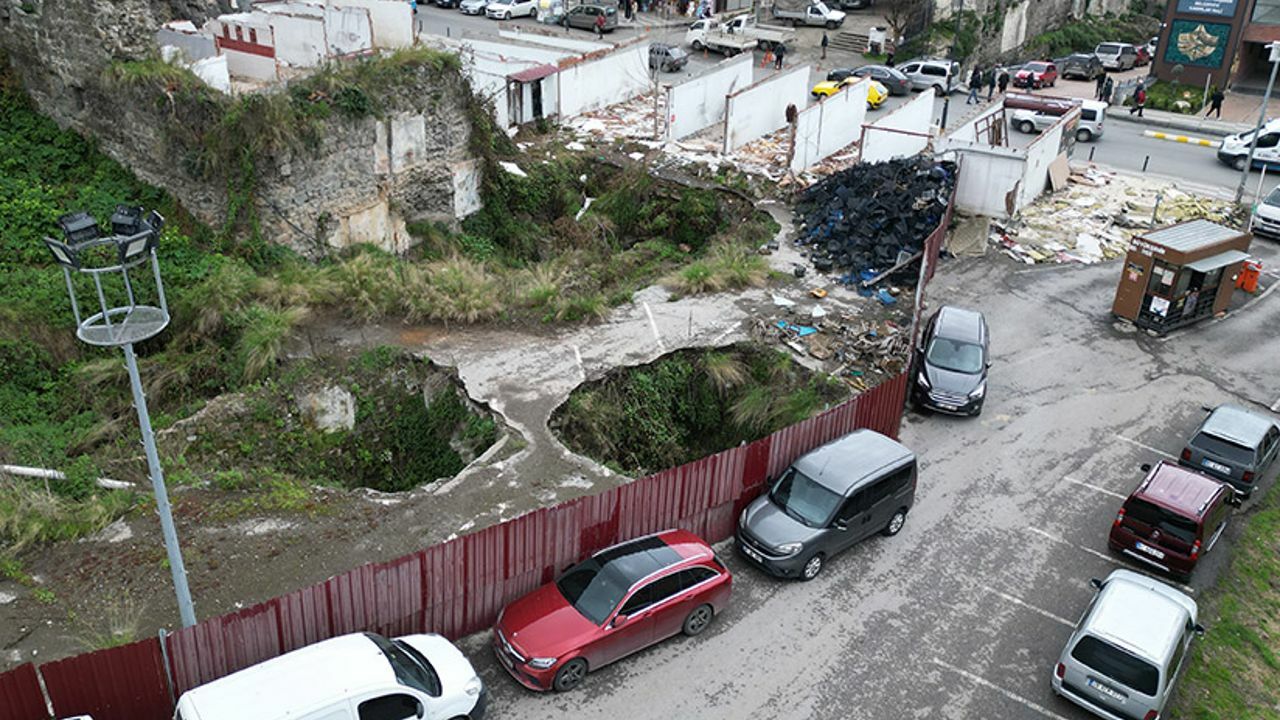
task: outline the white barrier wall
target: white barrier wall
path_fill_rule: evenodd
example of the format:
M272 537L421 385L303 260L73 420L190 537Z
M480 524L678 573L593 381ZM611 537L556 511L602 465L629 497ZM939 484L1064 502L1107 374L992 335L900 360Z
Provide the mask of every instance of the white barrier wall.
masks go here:
M723 152L727 154L735 149L786 126L786 106L793 104L799 109L804 108L808 100L810 67L804 65L779 73L733 93L727 98Z
M726 96L752 84L753 54L744 54L721 61L711 70L691 80L669 88L667 92L668 140L678 140L706 128L723 120L726 112Z
M557 36L545 35L534 32L527 32L502 30L497 34L503 39L567 50L577 53L590 53L602 50L608 50L614 47L612 44Z
M570 118L585 112L624 102L649 91L652 85L648 65L648 43L638 43L622 47L611 53L569 65L560 64L558 105L561 117Z
M369 11L363 8L334 6L330 5L324 8L324 29L329 55L341 56L372 51L373 47L373 38L372 23Z
M188 21L175 21L162 26L156 33L155 41L158 47L172 46L180 49L188 61L195 61L216 56L217 50L212 37L200 34L194 24Z
M1061 118L1037 137L1026 148L1026 163L1017 208L1021 209L1035 200L1047 188L1049 166L1059 154L1064 128L1073 121L1073 114L1077 116L1080 111L1076 110Z
M896 158L912 156L922 151L928 146L932 127L933 95L927 92L918 94L907 102L875 120L864 128L860 162L879 162Z
M401 0L340 0L339 5L367 10L372 30L372 45L378 49L411 47L414 42L414 23L413 14L408 2Z
M275 31L277 60L287 65L297 67L312 67L320 64L327 55L327 48L324 17L320 16L311 17L272 10L269 21Z
M860 138L867 111L866 107L869 82L864 79L800 112L798 118L795 149L790 168L796 172L803 171L844 148Z

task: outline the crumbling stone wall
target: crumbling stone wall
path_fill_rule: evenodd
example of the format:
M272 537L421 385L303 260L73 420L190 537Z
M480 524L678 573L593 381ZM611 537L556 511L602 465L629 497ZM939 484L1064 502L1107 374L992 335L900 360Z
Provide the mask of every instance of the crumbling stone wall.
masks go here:
M1000 18L1000 22L984 30L981 36L975 59L985 62L1001 58L1007 59L1018 56L1018 50L1033 37L1089 15L1101 16L1107 13L1124 13L1130 0L931 0L933 23L953 22L953 11L958 8L975 13L981 17Z
M469 153L470 124L466 110L470 91L459 74L423 70L409 81L412 89L390 100L384 117L352 119L336 114L324 121L319 146L277 157L255 158L257 177L253 196L263 236L313 257L335 248L366 242L400 253L413 244L404 224L418 220L452 221L478 207L476 163ZM134 92L107 79L112 62L155 57L154 33L162 23L180 18L201 25L209 18L234 9L231 0L0 0L0 48L40 110L60 124L97 139L103 151L135 172L142 180L170 191L192 214L216 228L224 223L228 208L228 182L200 177L166 131L168 125L199 109L178 107L174 94Z

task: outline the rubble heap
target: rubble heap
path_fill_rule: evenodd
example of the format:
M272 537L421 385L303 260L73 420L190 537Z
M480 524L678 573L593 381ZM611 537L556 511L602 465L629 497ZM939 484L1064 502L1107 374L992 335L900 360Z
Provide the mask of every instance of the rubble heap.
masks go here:
M799 227L796 243L802 246L818 272L837 272L844 284L875 278L922 250L924 241L942 220L955 185L955 162L940 162L922 155L880 163L857 165L829 176L805 190L797 207ZM899 282L914 285L914 279L903 276Z
M801 356L809 356L822 363L822 369L858 393L877 385L885 375L892 376L902 371L909 359L910 325L896 323L890 319L878 320L860 318L854 313L840 312L824 316L809 324L781 319L755 321L751 335L760 342L778 341Z

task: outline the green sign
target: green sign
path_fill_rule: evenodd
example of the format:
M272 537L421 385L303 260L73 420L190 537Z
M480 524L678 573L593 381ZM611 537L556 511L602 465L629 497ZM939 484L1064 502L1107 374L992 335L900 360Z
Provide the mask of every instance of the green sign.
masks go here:
M1164 58L1167 63L1201 67L1218 68L1222 66L1228 47L1231 28L1228 24L1203 22L1192 20L1179 19L1172 22L1172 27Z

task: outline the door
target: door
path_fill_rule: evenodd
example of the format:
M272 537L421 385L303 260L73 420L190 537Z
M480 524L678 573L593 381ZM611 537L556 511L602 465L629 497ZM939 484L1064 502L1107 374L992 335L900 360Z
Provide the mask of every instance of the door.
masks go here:
M831 527L823 535L820 549L827 551L831 555L846 550L860 539L862 530L861 525L861 508L867 489L863 489L846 500L837 512Z
M607 621L602 635L593 648L587 659L593 669L607 664L649 645L652 641L654 624L652 611L654 604L654 583L649 583L633 592L621 605L617 613Z
M656 580L651 584L654 603L650 612L653 618L653 635L651 643L670 637L681 631L686 616L693 608L692 600L693 595L684 591L694 583L688 581L686 577L687 571L681 571Z
M532 97L532 103L533 117L535 120L544 118L542 99L542 86L543 80L539 79L534 82L531 89Z
M415 720L425 715L425 708L419 699L406 693L388 693L361 700L357 704L357 714L358 720Z

